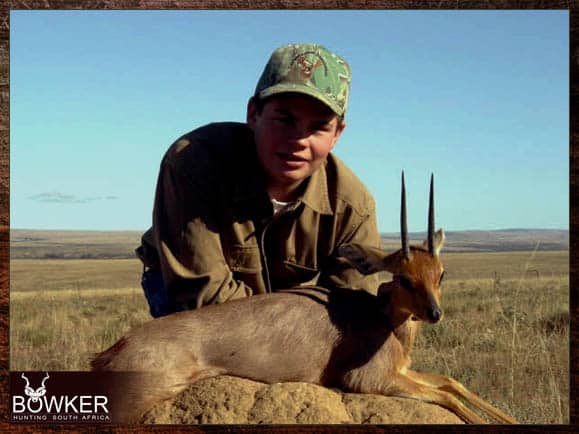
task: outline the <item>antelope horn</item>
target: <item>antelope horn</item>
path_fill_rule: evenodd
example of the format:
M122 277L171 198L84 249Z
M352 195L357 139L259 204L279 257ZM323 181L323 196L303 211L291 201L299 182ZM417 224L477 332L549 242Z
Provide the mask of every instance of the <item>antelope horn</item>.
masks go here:
M21 379L22 377L26 382L26 384L27 382L26 387L29 387L30 386L29 381L27 378L24 374L23 372L21 375Z
M430 190L429 205L428 228L428 250L430 254L434 256L434 228L435 224L434 219L434 199L433 178L433 174L431 174Z
M45 386L45 382L49 377L49 375L47 371L46 376L42 381L41 387L44 388Z
M404 171L402 171L401 208L401 216L400 220L401 228L401 238L402 248L404 255L405 259L410 259L410 251L408 243L407 219L406 212L406 201L405 186Z

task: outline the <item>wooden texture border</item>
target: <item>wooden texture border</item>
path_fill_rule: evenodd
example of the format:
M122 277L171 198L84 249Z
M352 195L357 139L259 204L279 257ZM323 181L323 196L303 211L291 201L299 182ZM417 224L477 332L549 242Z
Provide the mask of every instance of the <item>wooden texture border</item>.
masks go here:
M570 379L571 385L570 408L570 426L476 427L467 431L486 432L576 432L579 421L577 396L579 351L577 321L579 317L577 288L579 267L579 237L577 232L579 199L578 184L579 180L578 119L579 86L577 79L579 68L579 17L577 0L383 0L379 1L365 0L272 0L259 2L255 0L77 0L18 0L10 2L2 2L0 12L0 429L4 432L12 432L21 430L55 432L62 430L140 432L143 428L78 425L12 425L8 424L9 400L8 380L9 364L9 184L9 19L11 10L46 9L561 9L570 10L570 175L570 304L571 322L570 345ZM336 426L206 426L192 427L180 426L178 431L199 432L265 432L292 433L299 432L322 433L335 432ZM466 431L464 426L427 427L411 426L340 426L340 431L349 433L368 432L382 433L423 432L441 433ZM173 429L170 427L154 427L155 432Z

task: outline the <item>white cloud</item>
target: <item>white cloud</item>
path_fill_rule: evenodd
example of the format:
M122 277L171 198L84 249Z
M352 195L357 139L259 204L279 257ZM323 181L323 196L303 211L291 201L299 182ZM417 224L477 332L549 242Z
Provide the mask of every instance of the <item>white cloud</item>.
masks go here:
M52 192L45 192L30 196L27 198L39 202L48 202L53 203L72 204L85 203L103 200L115 200L119 198L111 195L104 197L100 196L96 197L83 197L70 194L66 194L61 192L54 191Z

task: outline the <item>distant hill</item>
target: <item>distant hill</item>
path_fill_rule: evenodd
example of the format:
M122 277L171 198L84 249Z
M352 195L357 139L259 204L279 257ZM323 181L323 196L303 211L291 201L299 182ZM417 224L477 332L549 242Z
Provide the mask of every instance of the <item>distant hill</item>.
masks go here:
M477 230L445 232L446 240L444 247L444 252L480 252L525 251L537 250L548 251L569 250L569 230L539 229L506 229L487 231ZM384 247L388 249L400 248L400 233L381 234ZM409 234L410 239L416 243L422 242L426 237L426 232Z
M140 243L141 231L81 231L49 230L30 230L10 229L10 250L11 258L20 259L26 258L33 259L112 259L135 258L134 250Z
M135 258L134 250L140 243L141 231L75 231L11 229L10 234L10 253L12 259L112 259ZM446 232L445 252L481 252L545 250L569 250L569 230L533 229L507 229L490 231L454 231ZM385 233L381 235L384 248L391 251L400 248L400 233ZM418 244L425 239L426 233L409 233L411 244Z

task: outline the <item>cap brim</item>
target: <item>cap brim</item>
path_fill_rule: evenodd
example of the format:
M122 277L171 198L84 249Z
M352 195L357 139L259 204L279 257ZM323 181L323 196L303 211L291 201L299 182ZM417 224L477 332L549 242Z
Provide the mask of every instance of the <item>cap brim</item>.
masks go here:
M345 111L337 104L316 89L308 86L295 84L281 83L267 88L257 94L260 98L264 98L283 93L301 93L313 97L326 105L335 113L341 117Z

